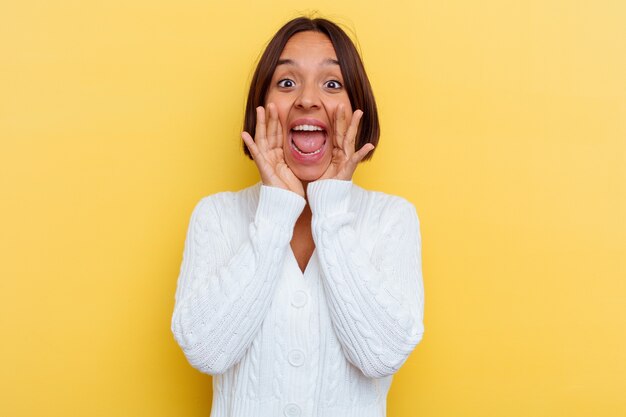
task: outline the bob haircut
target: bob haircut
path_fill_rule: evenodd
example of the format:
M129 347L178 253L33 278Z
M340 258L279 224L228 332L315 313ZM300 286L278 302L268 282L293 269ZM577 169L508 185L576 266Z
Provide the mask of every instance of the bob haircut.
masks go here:
M345 86L353 111L360 108L363 112L355 142L355 150L359 150L365 143L371 143L376 147L380 134L380 129L377 109L373 93L360 56L354 44L344 31L336 24L326 19L316 18L299 17L287 22L274 36L269 43L260 59L252 78L248 95L244 119L244 131L255 132L256 122L256 107L264 106L268 89L280 56L286 44L291 37L299 32L310 31L322 33L330 39L338 59ZM244 153L251 159L253 159L247 147L243 144ZM375 148L362 159L367 161L373 154Z

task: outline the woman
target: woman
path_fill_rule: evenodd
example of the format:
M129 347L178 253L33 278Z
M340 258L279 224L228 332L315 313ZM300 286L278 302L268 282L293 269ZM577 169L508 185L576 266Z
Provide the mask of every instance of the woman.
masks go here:
M365 190L351 183L357 164L368 157L378 140L379 132L375 101L360 58L351 40L335 23L322 19L297 18L287 23L273 37L260 60L251 83L242 138L259 171L262 182L238 192L226 192L203 198L194 209L190 222L178 284L171 330L192 366L214 376L212 417L290 416L377 417L385 415L387 393L394 375L423 336L423 294L419 221L413 206L402 198Z

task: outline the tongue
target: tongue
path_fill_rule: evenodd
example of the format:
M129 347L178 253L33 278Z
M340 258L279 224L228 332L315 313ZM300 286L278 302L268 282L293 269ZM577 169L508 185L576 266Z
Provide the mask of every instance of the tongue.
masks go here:
M295 144L297 148L301 151L306 153L310 153L315 151L321 148L323 144L325 139L325 134L321 131L292 131L292 137Z

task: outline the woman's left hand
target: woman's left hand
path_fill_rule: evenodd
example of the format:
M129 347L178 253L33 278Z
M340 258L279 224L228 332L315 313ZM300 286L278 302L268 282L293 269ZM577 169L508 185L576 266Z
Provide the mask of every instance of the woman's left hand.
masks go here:
M346 119L344 105L340 104L335 111L332 157L330 165L324 173L319 179L326 179L351 180L354 172L358 164L374 147L372 143L368 143L355 152L355 142L359 124L363 113L361 110L355 110L351 118L349 125L346 130Z

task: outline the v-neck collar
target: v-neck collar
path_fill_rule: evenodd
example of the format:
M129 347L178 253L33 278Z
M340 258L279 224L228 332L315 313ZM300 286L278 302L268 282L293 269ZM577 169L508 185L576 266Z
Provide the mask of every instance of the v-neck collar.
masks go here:
M289 246L289 255L291 259L291 263L298 273L304 278L306 277L308 272L313 266L313 262L318 262L316 261L317 255L317 247L315 247L305 267L304 271L301 270L294 252L290 244Z

